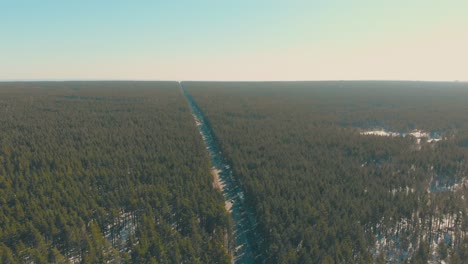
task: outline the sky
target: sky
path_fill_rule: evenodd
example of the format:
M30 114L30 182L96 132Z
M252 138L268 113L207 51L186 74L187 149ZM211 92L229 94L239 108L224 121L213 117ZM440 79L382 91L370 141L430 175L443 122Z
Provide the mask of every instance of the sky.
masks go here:
M181 0L175 1L141 0L130 1L116 0L86 0L74 1L52 0L0 0L0 80L223 80L227 81L296 80L389 80L468 81L468 1L464 0L306 0L235 0Z

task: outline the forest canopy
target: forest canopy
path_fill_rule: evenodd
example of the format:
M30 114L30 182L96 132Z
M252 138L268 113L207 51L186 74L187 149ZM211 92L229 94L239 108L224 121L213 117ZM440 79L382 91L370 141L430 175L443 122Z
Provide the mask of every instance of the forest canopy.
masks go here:
M246 201L255 212L262 240L258 259L259 263L385 263L426 263L430 260L444 260L456 263L468 259L467 181L468 167L466 160L468 153L468 83L391 82L363 81L345 82L260 82L256 83L184 82L184 86L197 102L210 122L223 152L246 193ZM362 134L366 131L375 129L405 134L426 132L440 137L440 141L430 141L426 138L418 139L413 136L400 136L388 137Z
M459 263L468 258L468 208L466 200L468 186L468 83L456 83L355 81L351 82L183 82L183 86L202 112L218 146L217 152L226 163L243 193L241 200L255 219L255 254L257 263L425 263L431 261ZM210 158L180 85L176 82L4 82L0 87L0 263L106 263L231 263L234 222L224 207L224 196L214 187Z
M0 263L63 263L67 261L87 263L157 263L229 263L230 259L225 248L227 236L230 232L230 223L221 193L213 188L209 159L186 102L181 95L176 82L35 82L31 83L0 83Z

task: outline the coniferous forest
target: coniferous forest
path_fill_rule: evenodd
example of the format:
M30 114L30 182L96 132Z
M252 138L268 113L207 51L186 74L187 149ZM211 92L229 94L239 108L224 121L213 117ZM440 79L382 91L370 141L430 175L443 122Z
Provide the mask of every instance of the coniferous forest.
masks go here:
M0 83L0 263L230 263L225 246L231 226L221 193L213 188L209 160L187 104L180 93L177 83L149 82L71 82L39 83Z
M213 133L221 157L242 191L242 196L228 201L215 186L223 185L229 190L229 182L214 183L209 155L188 103L178 82L9 82L0 83L0 263L231 263L238 248L233 247L238 223L229 213L225 204L243 202L256 230L249 230L256 263L465 263L468 258L468 109L468 83L391 82L356 81L352 82L183 82L184 89L196 103Z
M442 263L465 263L468 259L467 179L468 173L468 83L388 82L357 82L214 83L188 82L184 84L204 111L222 148L245 192L245 199L255 213L260 237L258 263ZM393 136L370 135L374 130L393 132ZM425 131L423 138L417 135Z

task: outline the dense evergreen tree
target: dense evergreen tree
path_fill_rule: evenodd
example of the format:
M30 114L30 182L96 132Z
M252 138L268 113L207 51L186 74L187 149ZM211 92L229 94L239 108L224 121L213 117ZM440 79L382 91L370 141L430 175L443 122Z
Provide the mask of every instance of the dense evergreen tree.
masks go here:
M468 109L468 84L459 83L387 82L306 82L284 83L216 83L188 82L183 85L195 99L208 118L225 156L229 161L246 194L246 200L256 214L259 232L263 235L259 263L343 263L402 262L427 263L441 241L449 248L448 258L454 261L461 259L467 247L467 203L467 186L462 183L468 175L467 155ZM423 138L419 145L414 137L390 137L368 136L359 133L376 127L407 134L414 129L421 129L443 137L443 141L432 143Z
M62 263L67 259L73 262L92 263L120 262L149 263L229 263L230 259L224 247L230 224L221 193L213 188L209 160L187 104L178 89L177 83L151 82L40 82L36 83L0 83L0 263L22 263L30 261L37 263Z

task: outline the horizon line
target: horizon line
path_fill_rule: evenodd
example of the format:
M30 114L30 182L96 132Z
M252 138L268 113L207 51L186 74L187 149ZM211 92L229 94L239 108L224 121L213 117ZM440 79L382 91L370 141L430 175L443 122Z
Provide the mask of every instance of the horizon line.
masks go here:
M400 79L319 79L315 80L311 79L283 80L187 80L165 79L97 79L88 79L60 78L54 79L56 78L47 79L49 78L43 78L39 79L0 79L0 82L67 82L180 82L226 82L230 83L241 82L245 83L248 82L257 83L264 82L350 82L357 81L370 82L374 81L389 82L427 82L450 83L468 83L468 80L422 80Z

